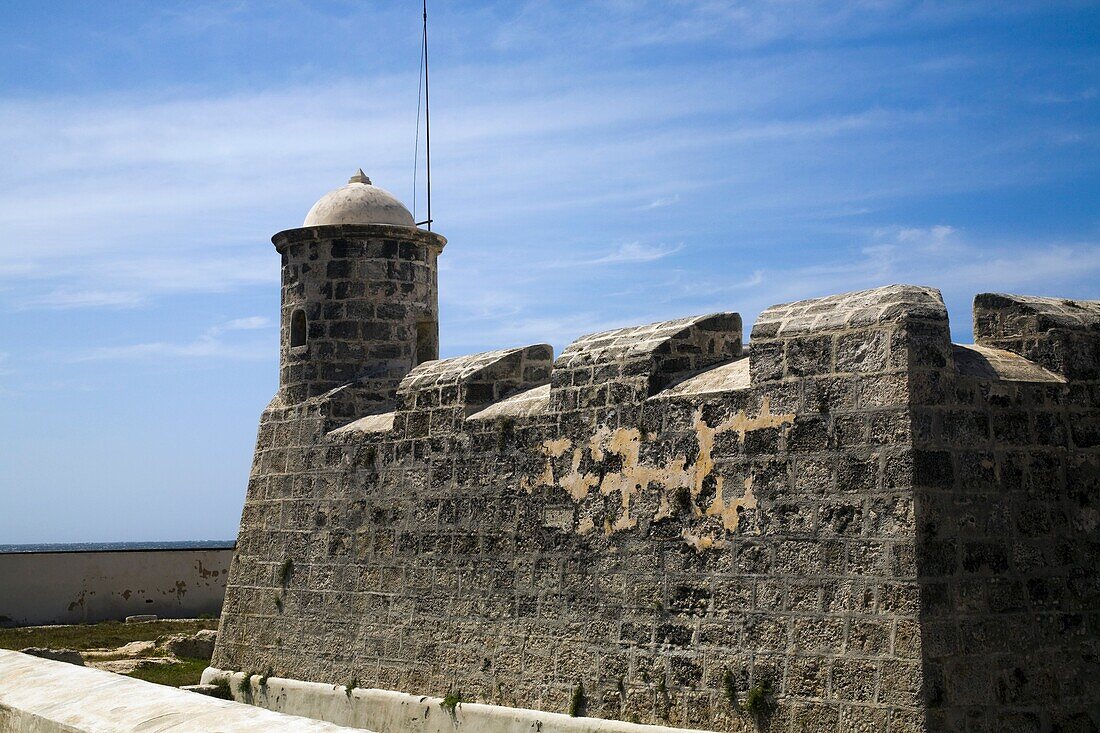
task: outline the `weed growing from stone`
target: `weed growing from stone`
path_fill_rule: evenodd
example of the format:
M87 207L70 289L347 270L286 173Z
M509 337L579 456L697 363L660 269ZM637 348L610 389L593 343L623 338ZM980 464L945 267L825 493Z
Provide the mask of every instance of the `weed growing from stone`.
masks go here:
M578 681L577 685L574 689L570 702L569 709L569 715L573 717L584 716L586 712L587 704L587 699L582 681Z
M662 674L657 686L658 704L660 708L659 714L661 718L667 720L670 711L671 703L665 675Z
M503 451L507 445L514 437L515 421L513 418L505 418L500 421L498 428L497 441L497 447L499 451Z
M251 673L247 673L242 676L242 678L238 681L237 688L238 693L243 697L247 698L251 696Z
M345 690L346 696L350 699L352 695L353 690L359 686L358 678L352 678L347 682L345 686Z
M455 722L457 713L457 708L464 702L461 691L448 693L441 701L439 705L450 717Z
M279 571L279 584L284 587L286 586L290 577L293 572L294 566L293 560L290 558L286 558L282 564Z
M268 667L264 674L260 677L259 684L260 688L266 692L267 687L269 678L273 675L273 669L270 667Z
M215 693L212 696L218 699L231 700L232 698L229 680L223 677L216 680L214 684L217 689Z
M733 709L737 711L742 710L741 705L738 699L736 683L736 679L731 670L725 669L723 675L723 688L728 702Z
M281 596L277 592L273 596L273 602L277 610L281 613L283 610L283 601Z
M760 728L764 725L775 709L775 702L772 692L772 686L769 680L760 680L746 694L743 710L752 716Z

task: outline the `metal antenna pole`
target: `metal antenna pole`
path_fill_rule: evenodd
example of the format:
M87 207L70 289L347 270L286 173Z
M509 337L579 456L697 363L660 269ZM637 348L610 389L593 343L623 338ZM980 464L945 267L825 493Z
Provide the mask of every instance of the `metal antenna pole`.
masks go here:
M432 218L431 209L431 169L430 146L430 124L428 86L428 47L427 24L427 0L423 0L423 42L424 76L425 127L426 137L426 168L427 190L427 230L431 231Z

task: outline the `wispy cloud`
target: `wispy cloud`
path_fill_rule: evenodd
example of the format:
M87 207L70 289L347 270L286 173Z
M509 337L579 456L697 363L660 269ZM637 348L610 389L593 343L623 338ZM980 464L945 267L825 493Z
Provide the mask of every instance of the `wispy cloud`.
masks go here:
M657 260L662 259L683 249L683 244L672 246L651 246L642 244L638 242L631 242L620 245L615 251L601 257L588 261L593 264L651 262Z
M13 309L20 310L40 309L49 310L65 310L83 308L133 308L145 302L145 298L139 293L123 291L77 290L60 288L42 295L25 297L13 304Z
M1032 96L1029 100L1039 104L1048 104L1061 105L1070 104L1092 100L1098 96L1098 91L1094 86L1074 92L1048 92Z
M145 361L169 358L188 359L246 360L270 359L277 348L272 338L251 341L229 340L224 337L227 332L248 331L269 328L272 324L268 318L260 316L251 316L231 320L211 327L196 339L181 343L160 341L116 346L104 346L87 349L71 357L69 361L80 362L107 361Z
M640 208L643 210L649 210L667 207L675 204L679 202L680 198L679 194L673 194L675 195L655 198Z
M69 308L134 306L171 293L221 292L277 282L277 259L265 239L276 230L297 226L314 198L336 185L358 164L409 203L411 152L392 143L408 136L415 111L387 102L405 97L411 79L399 75L217 96L92 96L0 101L0 145L8 154L1 177L0 223L8 234L0 243L0 283L14 285L7 307ZM441 122L433 131L437 217L449 236L481 236L475 232L516 220L543 232L566 216L579 227L593 221L624 222L644 200L647 212L682 211L685 222L697 216L699 202L687 207L681 193L667 195L671 182L682 191L749 187L809 145L839 144L847 135L914 128L939 112L881 108L813 113L769 108L776 86L816 94L803 78L810 60L794 61L782 70L752 61L735 82L721 66L701 69L696 80L668 71L605 71L573 89L556 85L554 69L532 63L522 69L480 66L460 67L443 72L442 88L468 90L464 96L440 94ZM841 202L852 192L822 185L797 194ZM51 282L51 296L25 297L27 278ZM649 262L652 252L610 254L606 262ZM736 197L736 208L775 198L760 187L750 196ZM745 168L732 173L716 156L738 155ZM650 172L660 166L663 180L655 183Z
M206 334L213 336L228 331L254 330L266 328L273 324L269 318L262 316L250 316L230 320L225 323L211 328Z
M613 250L602 255L592 258L581 258L570 260L555 260L550 266L557 267L575 267L579 265L593 265L643 263L651 262L665 258L683 249L684 244L670 245L647 245L636 241L621 244Z

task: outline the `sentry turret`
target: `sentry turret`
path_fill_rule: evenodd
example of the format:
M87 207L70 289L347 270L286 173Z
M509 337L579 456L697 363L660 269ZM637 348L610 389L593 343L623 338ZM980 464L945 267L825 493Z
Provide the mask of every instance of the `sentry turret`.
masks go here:
M285 404L294 404L349 384L366 410L375 402L380 407L393 402L398 382L419 363L438 358L438 305L437 258L447 242L443 236L419 229L407 208L385 189L375 186L360 168L343 186L324 195L310 210L302 227L279 232L271 239L282 258L280 369L280 397Z

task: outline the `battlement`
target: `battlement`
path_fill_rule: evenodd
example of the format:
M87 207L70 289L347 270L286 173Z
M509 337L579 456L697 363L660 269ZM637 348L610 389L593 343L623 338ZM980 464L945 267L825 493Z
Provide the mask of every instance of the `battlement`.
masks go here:
M605 411L651 398L728 391L793 380L809 380L810 390L860 375L905 374L910 368L938 368L953 365L957 372L993 380L1065 382L1061 374L1021 355L1024 337L1052 340L1067 332L1088 338L1100 328L1097 302L1001 295L979 295L975 302L978 345L950 344L947 312L938 289L896 285L776 305L764 310L752 328L752 358L741 344L741 317L736 313L709 314L605 331L578 337L554 361L552 347L546 344L487 352L424 363L406 376L398 386L399 412L422 414L403 418L399 425L431 423L433 434L458 430L463 419L480 421L582 411ZM371 433L392 428L395 413L367 415L348 430Z
M638 401L656 393L676 380L718 363L735 359L741 355L742 323L738 313L718 313L613 330L584 336L570 344L556 361L551 379L550 409L557 411L613 405L626 401Z
M985 293L977 296L974 302L974 333L977 344L1004 349L1023 356L1075 381L1100 381L1100 302L1017 295Z

